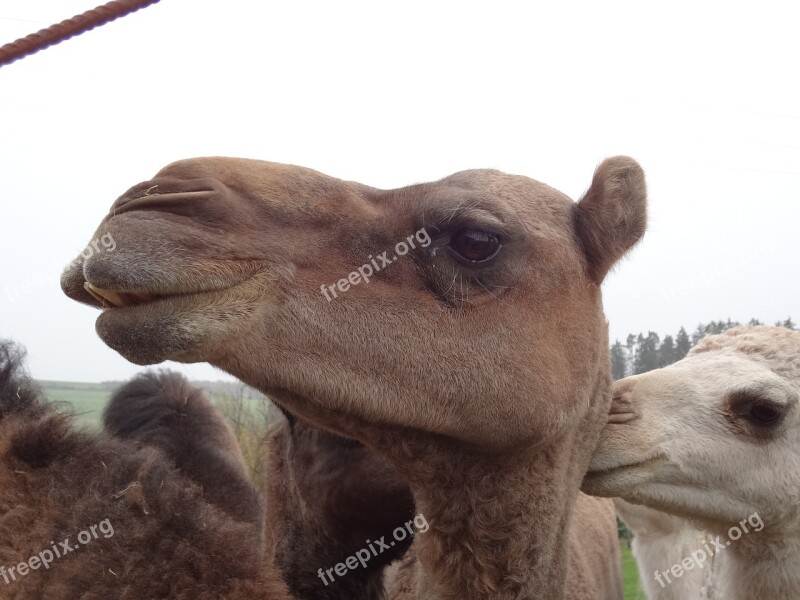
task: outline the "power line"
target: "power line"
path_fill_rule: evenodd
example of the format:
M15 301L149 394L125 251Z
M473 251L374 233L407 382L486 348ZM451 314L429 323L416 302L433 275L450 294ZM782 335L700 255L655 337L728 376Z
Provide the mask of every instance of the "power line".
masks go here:
M54 25L0 47L0 67L11 63L24 57L83 33L153 4L160 0L114 0Z

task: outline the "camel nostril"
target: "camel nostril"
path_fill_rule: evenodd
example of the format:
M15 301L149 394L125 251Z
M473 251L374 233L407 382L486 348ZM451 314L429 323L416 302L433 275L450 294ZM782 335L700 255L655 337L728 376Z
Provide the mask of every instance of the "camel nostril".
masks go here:
M610 411L611 413L620 412L626 412L631 409L633 404L630 393L626 390L613 394Z
M171 192L163 193L156 190L151 193L131 198L124 198L119 200L112 209L112 214L116 215L134 211L153 211L168 212L192 216L196 210L193 205L193 201L212 198L217 194L212 190L180 192ZM151 186L150 191L158 186Z
M633 400L633 394L629 388L619 389L614 390L608 417L608 423L620 424L629 422L639 417L638 411L636 409Z
M632 411L630 412L625 412L609 413L607 421L607 424L621 424L628 423L635 420L639 418L639 416L636 412Z

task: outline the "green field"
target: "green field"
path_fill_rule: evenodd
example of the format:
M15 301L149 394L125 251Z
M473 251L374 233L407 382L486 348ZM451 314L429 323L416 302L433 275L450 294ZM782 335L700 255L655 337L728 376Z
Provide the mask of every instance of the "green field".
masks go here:
M100 384L89 384L48 381L39 381L48 400L55 403L64 410L76 415L80 422L93 426L98 426L103 409L108 401L112 390L101 389Z
M622 549L622 560L623 574L624 596L625 600L647 600L646 596L640 582L638 569L630 549L623 540L621 541Z
M91 383L51 381L40 380L39 383L47 399L55 404L62 410L76 416L78 423L93 428L99 428L103 410L113 391L121 382ZM236 394L236 384L218 383L207 385L201 383L193 382L204 389L213 403L218 406L223 393ZM245 397L246 403L254 408L264 400L249 390Z

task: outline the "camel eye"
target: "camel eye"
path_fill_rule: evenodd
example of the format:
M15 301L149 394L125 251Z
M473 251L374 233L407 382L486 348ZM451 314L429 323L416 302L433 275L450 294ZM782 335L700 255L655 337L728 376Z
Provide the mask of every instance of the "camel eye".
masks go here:
M729 397L730 409L735 418L748 423L755 428L765 431L775 427L781 423L789 409L788 405L773 401L759 394L754 394L745 391L733 394Z
M749 412L744 416L749 420L755 424L765 426L771 426L777 424L782 418L784 413L777 405L765 403L756 403L751 406Z
M477 263L484 262L494 257L499 250L501 245L498 236L492 233L476 229L462 229L453 236L450 242L450 246L457 255L463 259L471 263Z

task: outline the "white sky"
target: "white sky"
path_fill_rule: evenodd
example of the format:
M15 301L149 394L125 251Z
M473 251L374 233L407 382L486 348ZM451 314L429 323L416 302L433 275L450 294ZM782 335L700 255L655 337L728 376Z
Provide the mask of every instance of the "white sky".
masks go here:
M205 155L234 155L298 164L379 187L395 187L438 178L466 168L491 167L535 177L577 198L586 187L596 164L606 156L623 153L639 159L649 178L651 224L644 242L605 283L605 302L612 338L650 329L662 334L715 318L800 319L798 257L800 214L800 42L797 3L677 2L655 3L479 3L275 2L164 0L153 7L0 69L0 336L19 340L29 348L31 370L38 378L93 381L126 378L138 370L104 345L93 331L97 312L65 298L58 285L59 269L80 251L116 196L175 159ZM4 0L0 5L0 44L96 6L87 0ZM204 364L180 368L195 378L221 378L221 373ZM28 280L32 287L13 302L8 293Z

